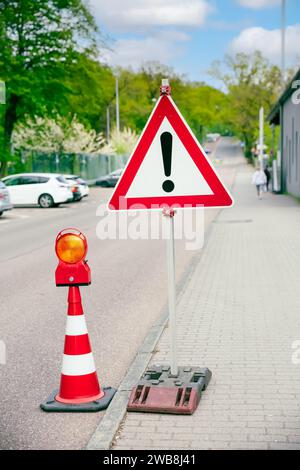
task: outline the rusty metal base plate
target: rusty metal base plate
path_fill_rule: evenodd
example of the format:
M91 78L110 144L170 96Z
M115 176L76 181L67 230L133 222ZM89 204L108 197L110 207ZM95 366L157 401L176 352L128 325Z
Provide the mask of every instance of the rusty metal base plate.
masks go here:
M201 398L201 394L207 387L212 375L210 370L206 368L192 367L179 367L178 375L176 377L172 376L170 366L159 365L155 365L148 368L137 385L132 389L127 408L128 411L165 413L176 414L185 414L189 415L193 414L197 407Z

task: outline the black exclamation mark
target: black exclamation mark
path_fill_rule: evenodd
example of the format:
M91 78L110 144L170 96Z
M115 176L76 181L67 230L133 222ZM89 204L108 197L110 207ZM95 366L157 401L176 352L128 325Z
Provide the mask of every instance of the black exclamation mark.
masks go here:
M163 132L160 137L162 152L164 169L165 175L166 177L170 177L171 173L172 161L172 139L173 141L172 134L169 132ZM163 190L168 193L170 193L174 190L175 186L172 180L165 180L162 186Z

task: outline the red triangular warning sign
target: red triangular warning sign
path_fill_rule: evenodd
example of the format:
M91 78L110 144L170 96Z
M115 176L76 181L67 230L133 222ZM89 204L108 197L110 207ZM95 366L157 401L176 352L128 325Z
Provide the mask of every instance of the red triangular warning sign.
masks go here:
M232 198L219 179L200 145L169 95L162 95L158 101L132 154L109 202L109 210L157 209L161 206L192 207L202 206L213 207L220 207L231 206L233 202Z

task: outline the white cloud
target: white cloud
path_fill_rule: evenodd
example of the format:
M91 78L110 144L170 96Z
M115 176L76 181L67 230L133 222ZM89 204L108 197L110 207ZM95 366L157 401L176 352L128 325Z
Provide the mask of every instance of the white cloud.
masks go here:
M238 2L241 6L253 9L262 9L267 7L271 7L279 5L281 0L237 0Z
M114 43L112 51L106 51L104 58L104 60L112 66L131 67L135 69L139 68L139 66L148 61L157 61L167 64L172 58L177 56L184 52L184 43L191 39L185 33L173 31L166 31L162 32L158 32L157 34L141 38L127 39L119 39Z
M240 52L251 53L256 50L260 50L264 56L273 62L279 64L281 56L281 29L268 30L260 27L253 27L243 30L240 35L233 40L230 46L230 52L235 53ZM299 24L288 26L286 32L286 57L288 63L294 63L297 58L300 54L299 44L300 42L300 22Z
M103 24L114 31L129 31L134 33L144 27L169 26L199 26L204 23L209 13L213 8L207 0L110 0L88 0L92 10L100 25Z

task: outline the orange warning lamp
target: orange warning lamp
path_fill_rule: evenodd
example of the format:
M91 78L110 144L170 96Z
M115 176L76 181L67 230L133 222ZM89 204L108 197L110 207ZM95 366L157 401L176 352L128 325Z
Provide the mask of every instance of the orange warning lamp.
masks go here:
M77 234L68 233L62 234L60 233L56 241L56 252L59 259L64 262L72 264L76 263L80 261L85 257L87 249L86 238L81 234L77 235Z
M79 230L72 228L68 229L65 229L58 234L56 238L55 249L59 262L55 275L57 286L74 286L89 285L91 281L90 269L85 258L88 249L86 237Z

